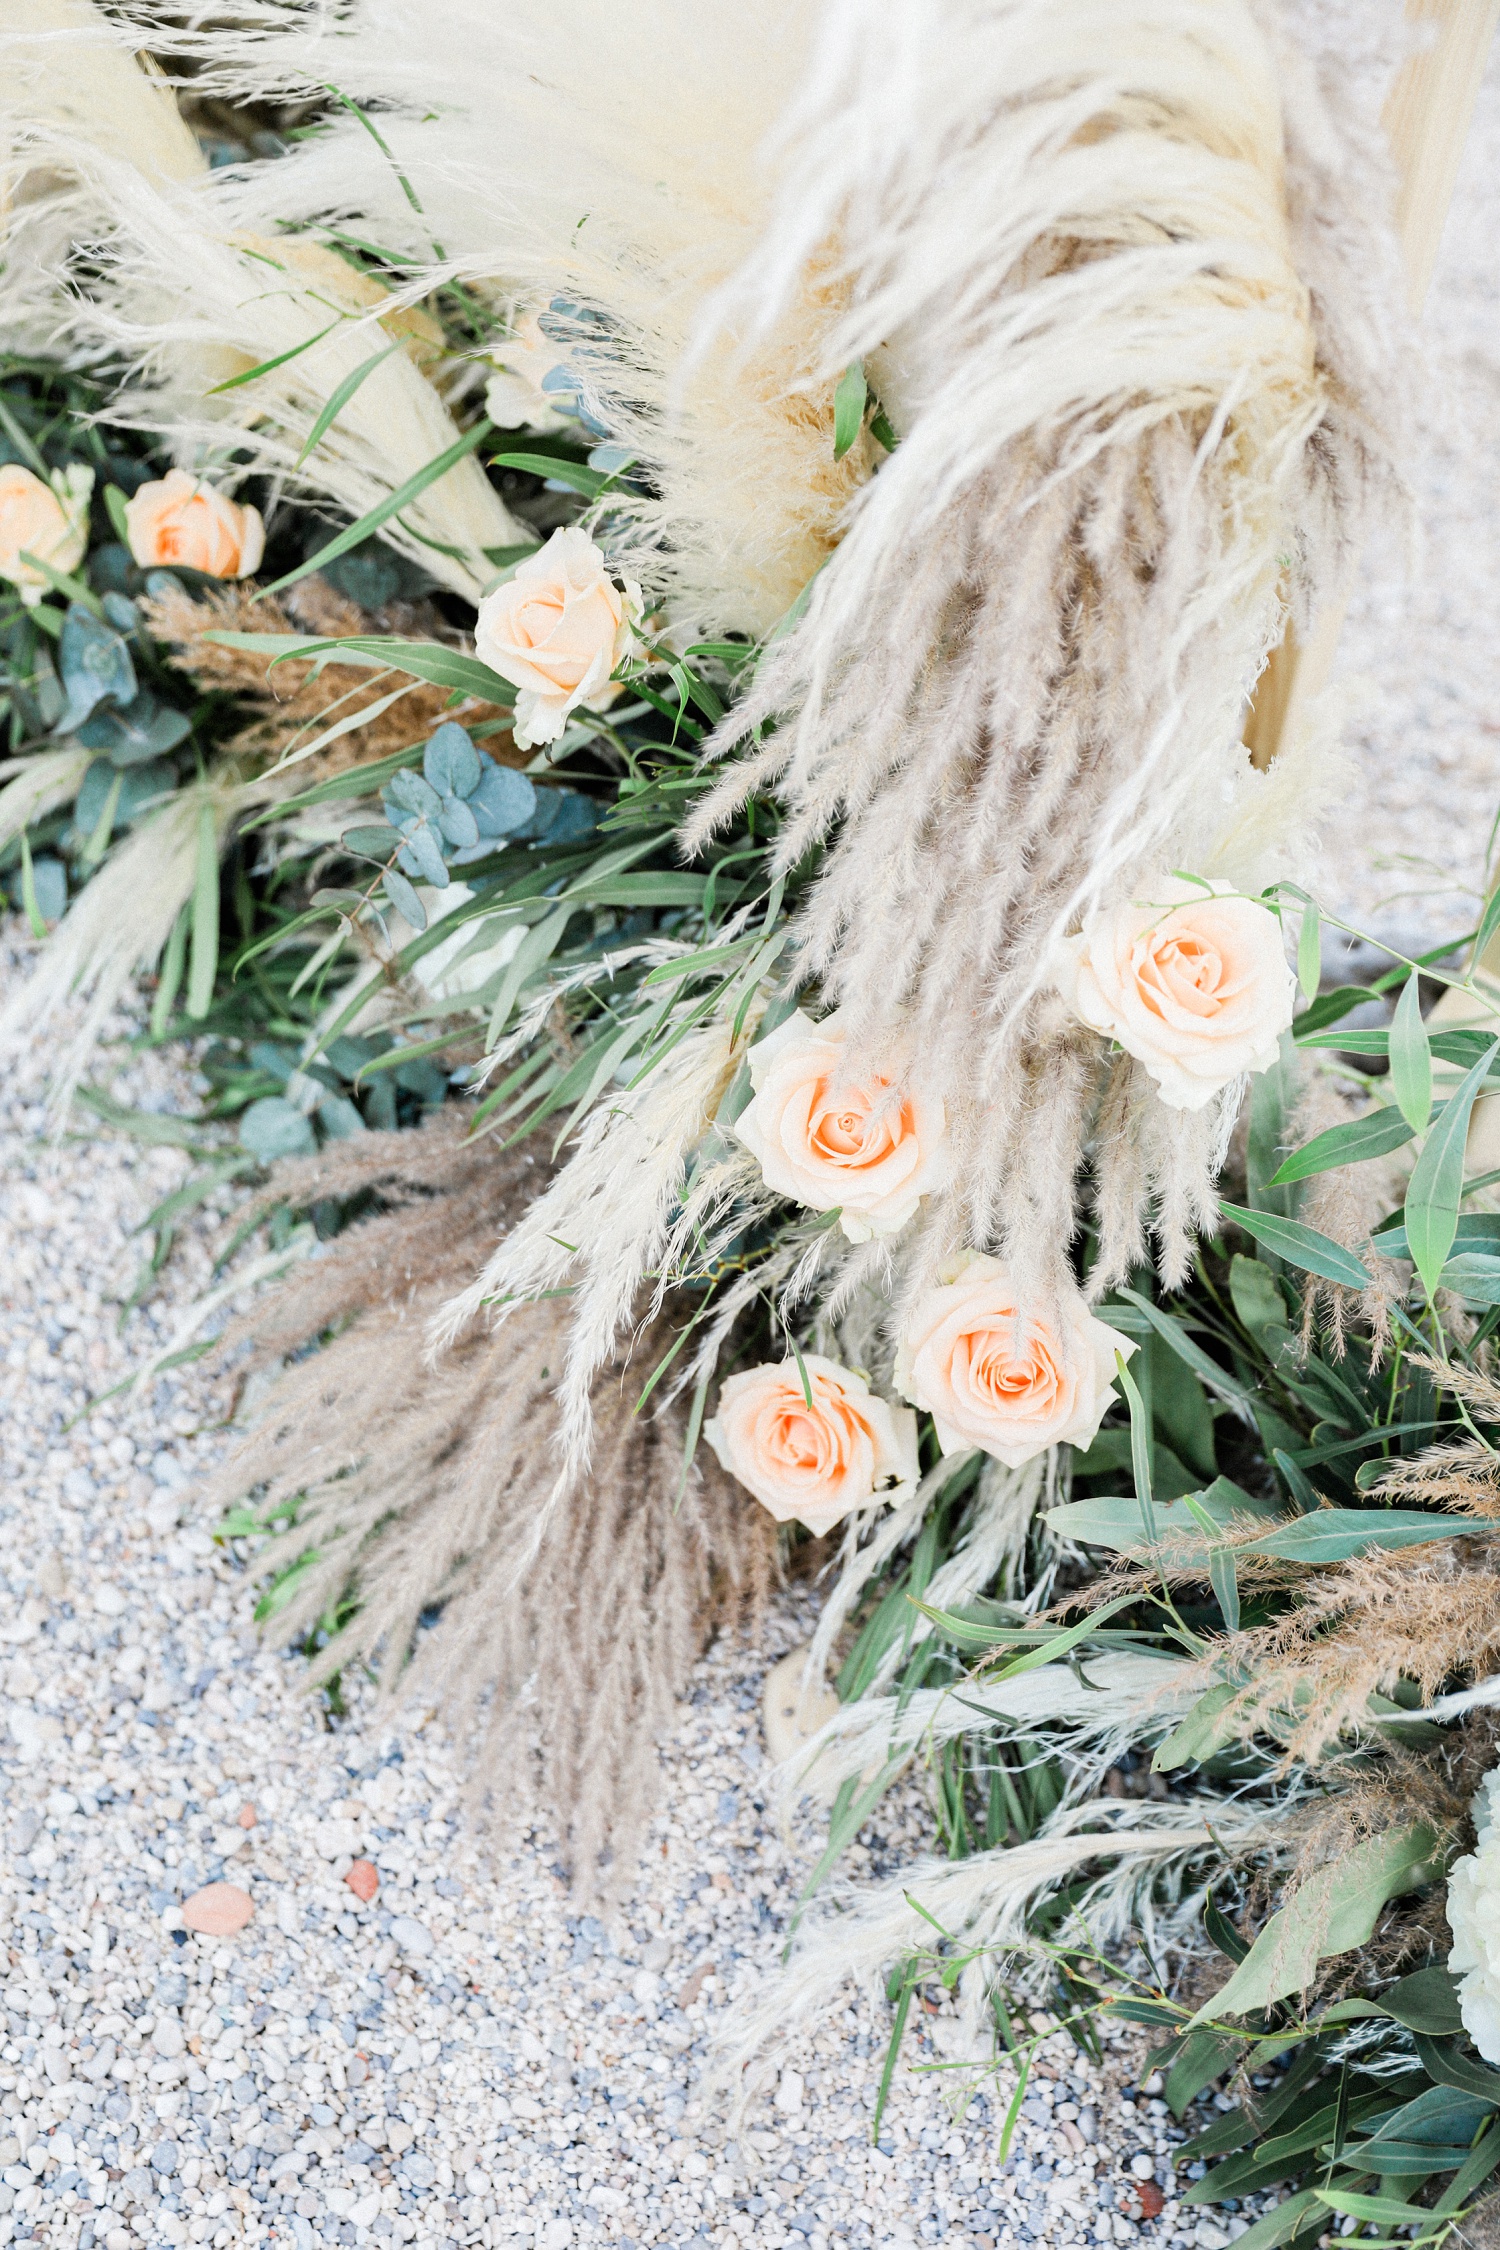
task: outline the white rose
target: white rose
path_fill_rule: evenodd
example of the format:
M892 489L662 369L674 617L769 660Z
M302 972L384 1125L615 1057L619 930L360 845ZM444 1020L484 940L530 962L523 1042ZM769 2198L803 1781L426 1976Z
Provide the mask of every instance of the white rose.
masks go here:
M1180 878L1165 878L1153 886L1148 900L1108 909L1090 918L1081 933L1065 941L1056 976L1057 985L1082 1022L1112 1038L1147 1069L1168 1107L1199 1110L1238 1075L1270 1068L1277 1060L1280 1036L1292 1022L1297 984L1285 954L1279 920L1270 910L1219 881L1206 888Z
M576 526L556 530L543 548L520 565L510 579L481 601L476 622L476 651L481 660L517 688L515 741L526 749L558 739L577 706L605 707L621 690L610 674L635 645L642 607L639 587L627 582L622 591L609 579L601 550Z
M1498 1767L1487 1776L1472 1807L1477 1833L1476 1850L1455 1862L1448 1878L1447 1917L1454 1939L1447 1966L1460 1978L1460 2007L1463 2023L1481 2055L1491 2064L1500 2064L1500 1826L1500 1771Z

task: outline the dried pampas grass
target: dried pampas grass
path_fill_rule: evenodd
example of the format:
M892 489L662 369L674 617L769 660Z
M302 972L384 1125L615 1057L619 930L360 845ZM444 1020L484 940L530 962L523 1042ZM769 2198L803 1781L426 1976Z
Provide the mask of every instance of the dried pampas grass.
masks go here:
M181 461L232 482L259 468L362 516L458 444L459 429L432 379L446 351L441 328L417 306L396 299L355 262L322 241L248 226L224 215L218 187L169 95L159 91L129 53L138 35L116 15L75 0L5 0L0 19L0 155L5 159L9 211L0 204L0 237L7 253L7 299L31 335L80 362L126 365L133 374L110 408L115 418L168 434ZM485 551L530 543L469 452L389 519L383 535L455 592L475 601L494 571ZM304 462L315 424L338 393L342 403Z
M474 1795L495 1822L550 1816L584 1896L618 1895L654 1805L656 1748L691 1666L714 1630L743 1628L760 1616L775 1574L775 1528L769 1516L708 1464L684 1480L682 1416L635 1414L642 1373L655 1357L648 1335L633 1366L616 1359L595 1382L596 1473L534 1534L556 1476L554 1389L568 1349L566 1299L533 1307L498 1331L473 1330L429 1365L423 1352L427 1322L447 1293L453 1266L510 1223L538 1182L534 1164L465 1138L462 1120L445 1115L421 1131L360 1136L278 1170L274 1191L300 1205L324 1198L373 1198L375 1212L340 1234L230 1335L264 1368L324 1336L323 1348L291 1362L260 1403L254 1425L219 1476L220 1504L254 1489L263 1515L297 1504L298 1520L256 1559L260 1569L305 1565L274 1629L287 1640L307 1632L347 1590L360 1605L314 1660L319 1680L354 1662L374 1665L386 1693L441 1703L447 1723L474 1741Z
M270 672L263 654L226 646L214 637L222 633L284 635L302 631L323 638L344 638L369 632L372 620L315 574L280 600L231 583L195 598L178 586L141 603L146 625L200 685L234 694L265 714L234 738L234 754L262 763L293 753L313 739L320 716L344 724L364 709L370 716L298 762L295 784L299 791L335 774L411 747L447 716L469 723L498 716L496 708L469 697L455 704L448 689L411 681L397 703L387 703L392 672L368 666L289 659ZM523 763L508 734L485 738L486 752L507 762ZM437 637L419 632L417 618L387 614L378 621L383 628L413 627L410 637Z
M193 57L196 88L277 101L320 97L331 74L347 97L375 114L389 158L355 117L338 112L285 157L214 185L225 226L264 232L343 221L408 262L414 282L453 273L494 309L498 346L509 307L547 313L549 334L602 421L649 469L654 495L611 494L612 535L654 592L696 628L764 633L776 623L836 546L845 508L880 452L865 434L840 461L834 454L836 368L819 365L849 293L833 255L809 263L780 315L751 336L738 316L717 317L716 302L767 226L777 178L762 149L805 65L814 15L791 0L766 0L753 14L700 0L635 0L623 11L588 0L447 0L434 9L403 0L242 0L231 23L183 26L152 0L128 10L159 49Z
M988 1994L1003 1978L1050 1975L1050 1959L1031 1939L1032 1918L1042 1902L1068 1892L1071 1930L1087 1929L1102 1948L1138 1939L1154 1962L1196 1936L1206 1889L1221 1877L1226 1861L1255 1857L1284 1865L1295 1844L1296 1822L1286 1813L1209 1795L1162 1805L1104 1800L1056 1812L1043 1833L1026 1843L956 1861L929 1858L906 1869L898 1880L865 1890L832 1889L803 1921L784 1970L739 2007L717 2046L716 2074L739 2110L770 2083L785 2045L827 2018L841 1987L850 1980L870 1991L892 1962L931 1950L940 1929L959 1953L974 1952L958 1981L959 2014L976 2062L988 2059L995 2034Z
M821 370L863 359L902 436L898 452L860 493L801 623L772 649L718 738L723 752L775 721L771 735L730 771L689 834L699 839L753 788L775 787L786 806L785 863L826 839L828 858L801 920L806 962L870 1056L919 1028L925 1083L946 1101L958 1143L957 1186L929 1228L925 1268L966 1241L999 1247L1031 1291L1065 1284L1076 1172L1092 1135L1116 1206L1098 1282L1120 1279L1150 1222L1170 1282L1213 1211L1210 1185L1230 1119L1172 1113L1130 1072L1099 1116L1098 1051L1050 989L1057 942L1092 909L1142 894L1168 866L1214 874L1219 846L1243 863L1244 801L1256 788L1240 736L1246 700L1291 608L1301 615L1337 583L1390 474L1396 410L1387 306L1398 299L1363 223L1389 196L1263 10L1235 4L929 0L895 27L874 0L838 0L780 132L777 209L728 302L752 338L780 317L803 274L831 252L850 306L822 344ZM1262 858L1255 885L1287 870L1284 848Z

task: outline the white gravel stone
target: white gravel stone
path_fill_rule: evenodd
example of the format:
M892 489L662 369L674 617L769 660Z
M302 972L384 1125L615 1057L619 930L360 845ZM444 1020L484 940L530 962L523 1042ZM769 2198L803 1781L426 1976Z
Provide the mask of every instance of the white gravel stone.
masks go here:
M264 1650L251 1624L253 1574L195 1516L195 1486L220 1445L230 1391L198 1365L169 1371L142 1397L114 1390L206 1286L232 1197L187 1222L157 1292L119 1326L141 1259L131 1230L185 1172L181 1152L121 1140L46 1142L42 1094L47 1041L0 1085L0 1353L20 1375L0 1396L0 1675L6 1852L0 1875L0 2247L35 2240L67 2250L139 2250L152 2243L306 2250L333 2243L526 2250L660 2244L810 2250L1113 2241L1146 2121L1118 2098L1141 2049L1123 2033L1100 2071L1059 2036L1045 2050L1006 2166L995 2155L1010 2083L989 2081L969 2104L930 2069L954 2053L950 2018L920 2016L898 2070L877 2149L868 2138L888 2026L855 1994L793 2052L737 2145L701 2079L721 2012L775 1967L819 1831L785 1837L765 1810L759 1715L764 1671L810 1632L809 1598L790 1594L772 1615L760 1649L717 1649L696 1670L638 1889L611 1923L578 1912L544 1832L490 1860L461 1813L464 1766L437 1726L396 1723L357 1682L342 1721L308 1697L302 1659ZM928 1817L916 1792L893 1796L851 1857L866 1875L895 1869L927 1839ZM196 1098L180 1059L132 1060L112 1088L123 1102L185 1111ZM249 1894L253 1920L228 1941L189 1934L181 1901L214 1881ZM376 1864L381 1888L365 1906L342 1879L357 1852ZM1198 2218L1169 2194L1156 2235L1185 2242ZM30 949L12 923L0 998ZM1098 2147L1085 2147L1073 2118L1097 2118Z

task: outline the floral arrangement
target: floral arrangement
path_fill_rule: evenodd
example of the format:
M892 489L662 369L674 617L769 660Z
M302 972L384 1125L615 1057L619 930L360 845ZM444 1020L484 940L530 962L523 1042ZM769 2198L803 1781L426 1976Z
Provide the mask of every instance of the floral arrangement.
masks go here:
M1245 701L1288 624L1337 599L1344 562L1398 481L1400 366L1378 164L1259 10L949 5L878 62L861 9L722 26L665 0L625 39L587 7L345 7L332 92L317 9L248 0L232 28L49 0L9 42L7 272L20 348L3 382L0 565L12 756L0 795L0 867L46 945L10 1032L82 989L92 1002L60 1099L133 971L156 979L149 1037L206 1033L212 1176L257 1176L281 1283L230 1342L285 1369L221 1486L269 1581L262 1611L333 1679L352 1661L444 1693L497 1800L550 1799L585 1890L627 1881L655 1730L705 1633L756 1617L778 1552L810 1559L828 1582L806 1684L836 1667L841 1706L791 1776L832 1803L820 1888L896 1773L930 1757L946 1858L804 1925L785 1982L736 2032L743 2063L853 1973L888 1972L897 2032L924 1981L955 1985L1021 2068L1038 2039L1108 2008L1158 2027L1177 2109L1224 2081L1245 2098L1197 2142L1202 2198L1294 2184L1253 2250L1353 2217L1398 2226L1431 2180L1440 2233L1485 2175L1496 2080L1455 2041L1493 2042L1484 1828L1467 1811L1489 1757L1497 1227L1466 1146L1500 1073L1489 959L1500 899L1483 905L1467 967L1404 961L1377 986L1324 992L1309 842L1339 766L1316 717L1261 771L1243 741ZM192 88L291 108L297 137L212 170L190 126ZM643 58L669 50L688 115L731 59L741 98L722 135L684 134ZM183 106L133 59L142 25L184 84ZM1434 2142L1435 2088L1463 2090L1466 2139ZM576 1620L608 1613L613 1630L581 1661ZM542 1676L541 1725L514 1725L523 1687Z

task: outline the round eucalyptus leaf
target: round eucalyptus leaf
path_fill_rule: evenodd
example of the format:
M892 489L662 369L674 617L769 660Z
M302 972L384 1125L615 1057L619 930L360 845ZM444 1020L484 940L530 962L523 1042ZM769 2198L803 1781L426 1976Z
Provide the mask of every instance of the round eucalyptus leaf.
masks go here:
M423 819L435 817L440 808L441 799L437 791L421 776L407 769L402 769L392 776L382 792L384 808L389 818L397 821L401 815L414 815Z
M468 794L467 801L482 836L497 837L513 834L526 827L538 810L538 791L528 777L485 756L477 788Z
M319 1103L317 1112L318 1122L329 1139L348 1138L367 1130L364 1120L354 1102L344 1096L331 1094Z
M391 905L415 931L424 931L427 925L426 915L419 898L411 883L396 869L387 869L384 880L386 895Z
M423 770L426 780L440 795L468 798L479 784L481 772L479 757L466 730L455 721L446 721L437 728L424 751Z
M77 731L77 739L85 747L106 752L116 767L127 767L164 754L185 739L192 729L187 714L159 703L149 691L142 691L124 709L97 710Z
M398 830L381 822L352 827L342 833L341 842L345 849L353 853L383 860L389 857L398 842Z
M470 847L479 841L479 829L473 812L461 797L451 796L444 799L439 821L444 838L455 847Z
M61 919L66 910L68 892L66 871L62 861L49 855L35 857L32 863L33 880L38 911L46 922L55 922Z
M411 830L398 855L398 863L410 876L427 881L437 888L446 888L450 879L440 846L431 829L424 824Z
M310 1153L317 1147L310 1119L291 1102L280 1096L267 1096L252 1102L242 1115L239 1136L242 1145L261 1162L270 1163L279 1158Z
M73 602L66 615L58 643L58 664L67 701L55 724L59 732L76 732L102 702L110 701L127 706L135 701L138 691L133 661L121 633L79 602Z

